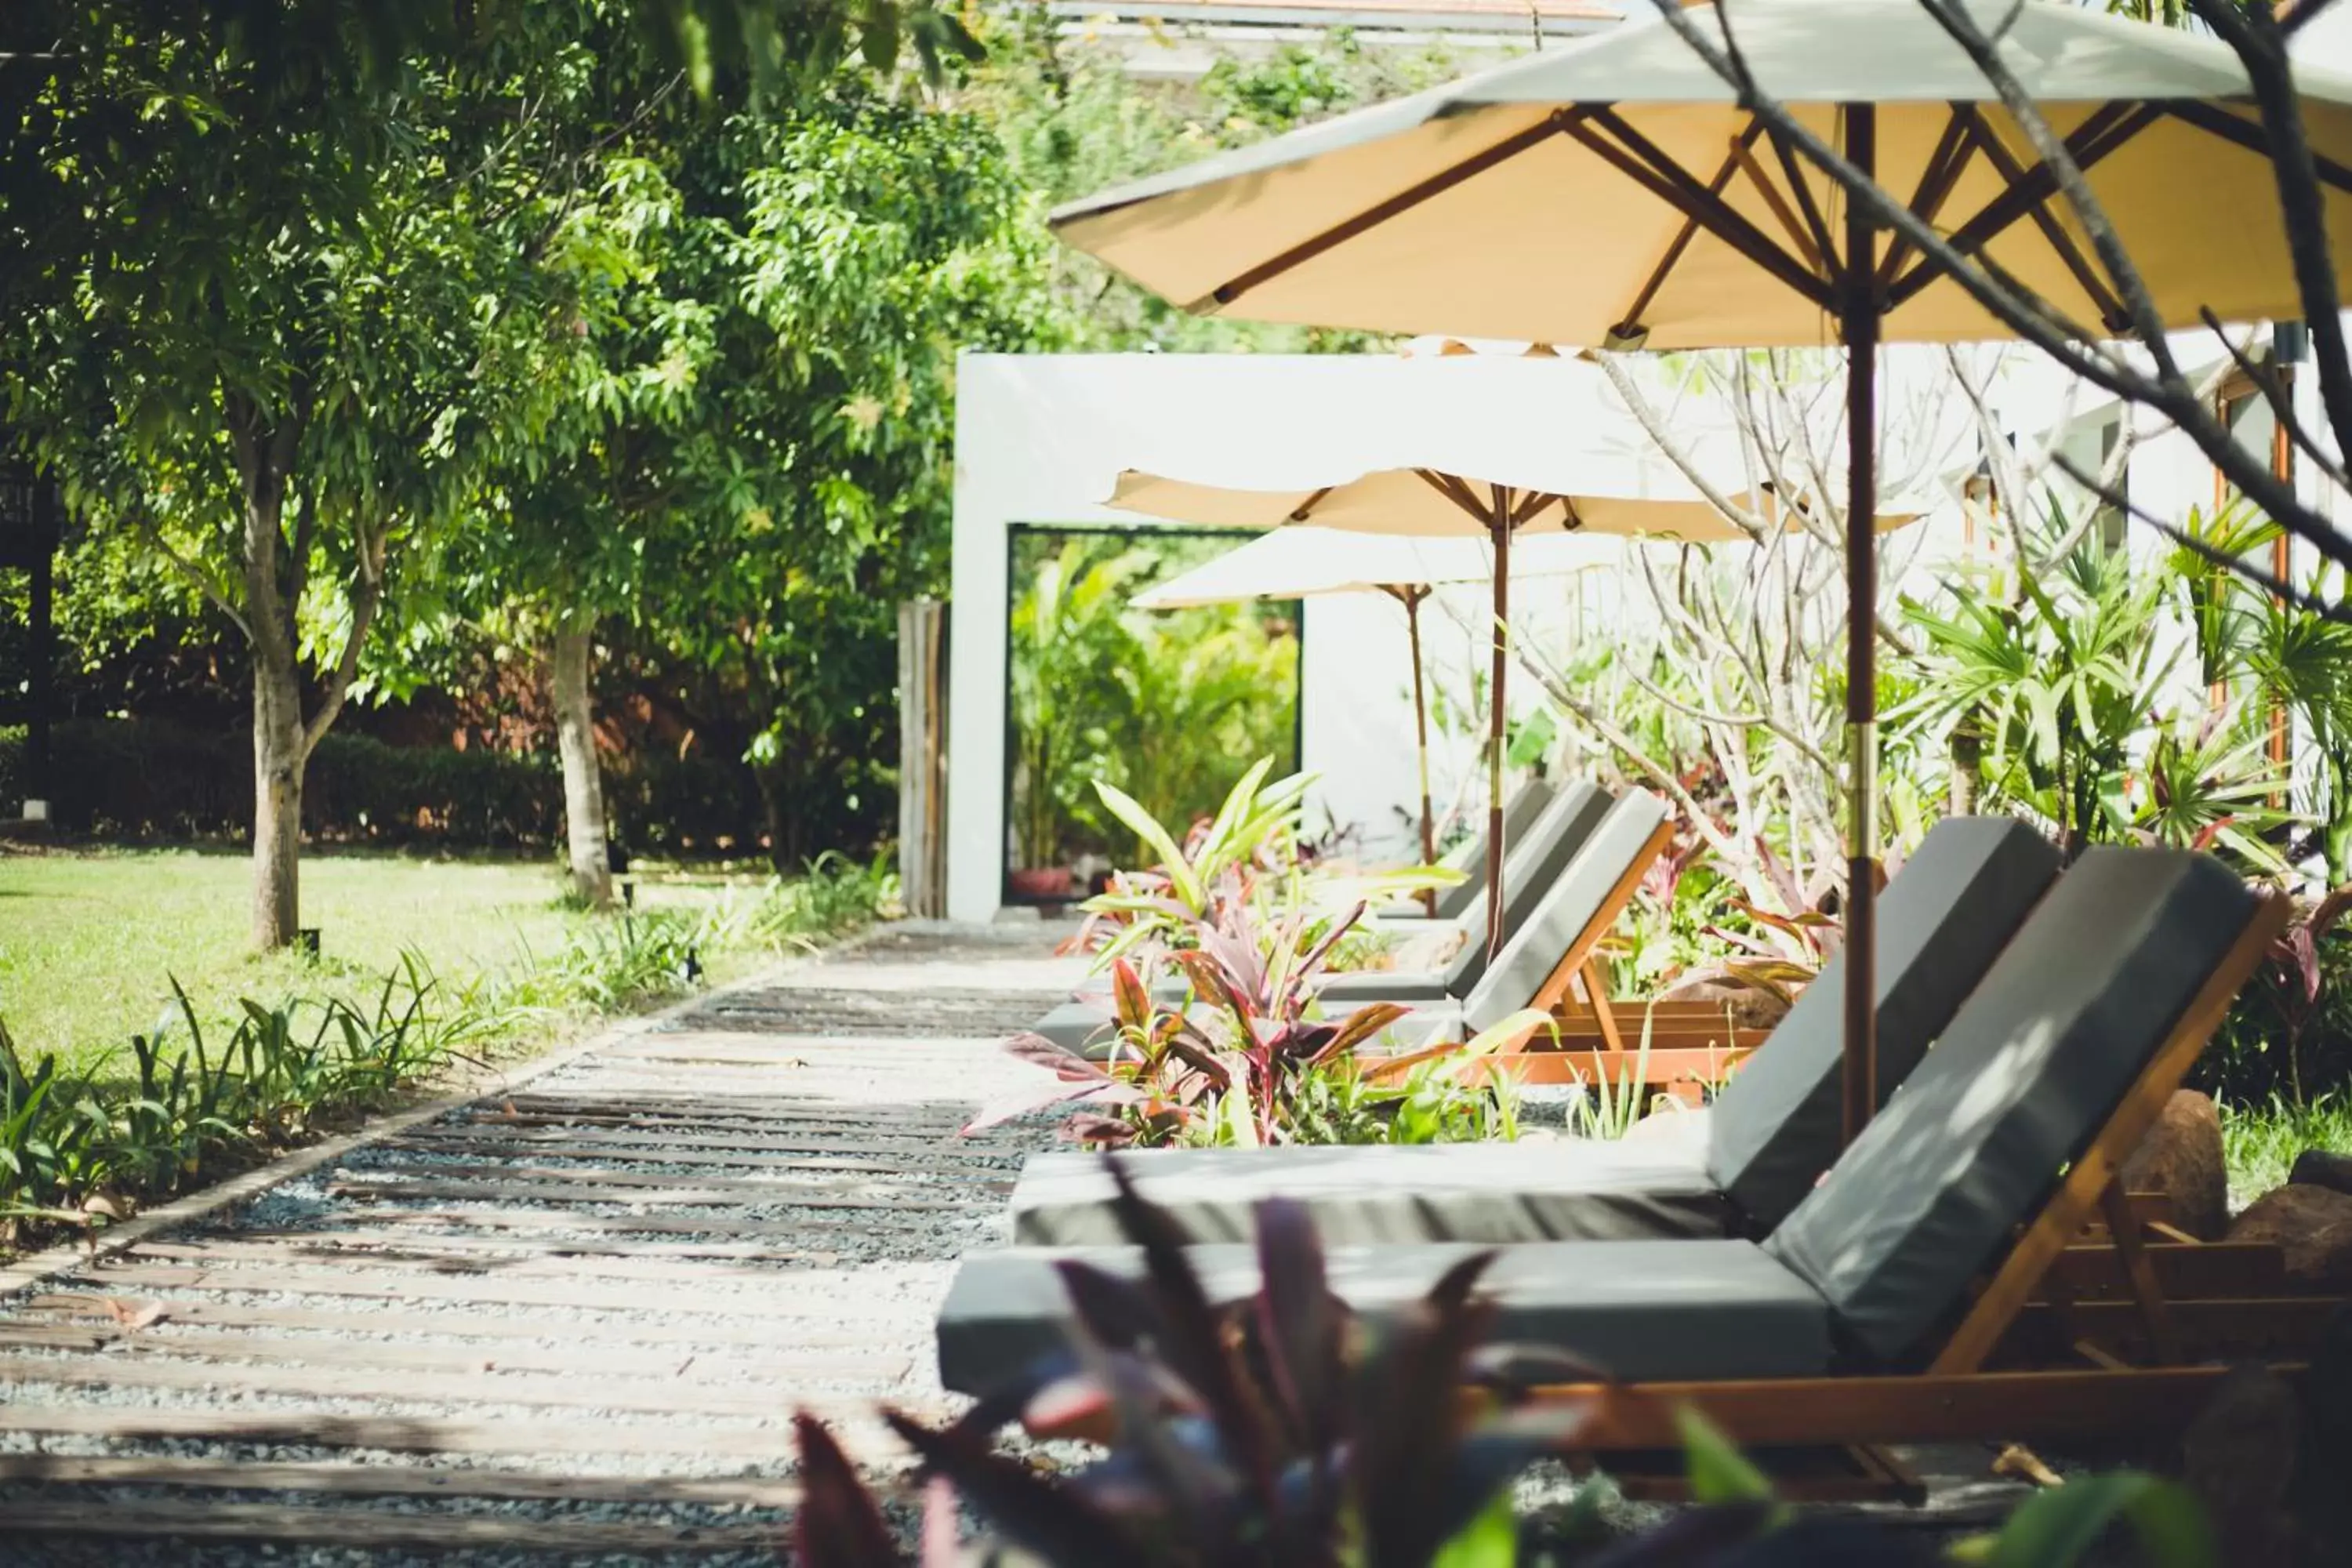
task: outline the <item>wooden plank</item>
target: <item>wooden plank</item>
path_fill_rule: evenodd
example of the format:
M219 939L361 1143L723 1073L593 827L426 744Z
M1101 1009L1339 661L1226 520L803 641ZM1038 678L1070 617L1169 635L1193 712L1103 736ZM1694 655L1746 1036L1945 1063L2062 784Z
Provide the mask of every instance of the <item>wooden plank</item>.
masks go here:
M989 1213L992 1205L975 1200L827 1196L790 1190L775 1192L760 1184L700 1183L695 1187L649 1191L599 1185L584 1181L560 1182L517 1179L488 1181L378 1181L348 1178L329 1183L329 1195L365 1200L510 1200L537 1203L570 1203L611 1205L657 1204L663 1207L700 1206L736 1208L766 1205L831 1211Z
M355 1213L353 1217L373 1226L434 1227L461 1226L478 1228L598 1233L616 1236L656 1234L746 1237L771 1237L797 1241L848 1230L868 1235L890 1223L886 1216L872 1214L857 1219L808 1216L787 1220L740 1220L716 1214L689 1215L630 1215L546 1208L461 1205L429 1209L381 1208Z
M2178 1430L2201 1410L2229 1367L2216 1365L2122 1372L2033 1372L1617 1385L1568 1385L1542 1390L1543 1399L1590 1403L1593 1415L1574 1440L1580 1449L1663 1448L1676 1441L1678 1411L1685 1404L1700 1410L1734 1442L1756 1446L2099 1437L2126 1433L2142 1437Z
M1569 1085L1605 1081L1613 1088L1630 1083L1638 1051L1578 1050L1532 1050L1499 1053L1462 1064L1465 1076L1484 1079L1507 1074L1522 1083ZM1653 1046L1646 1058L1643 1084L1654 1087L1683 1083L1714 1084L1727 1079L1745 1054L1710 1047Z
M246 1542L432 1552L523 1551L572 1554L655 1554L739 1552L773 1548L778 1531L772 1524L748 1523L676 1525L652 1522L521 1519L478 1513L428 1514L256 1503L102 1500L0 1502L0 1535L184 1542Z
M746 1387L793 1378L896 1384L912 1370L912 1359L901 1352L793 1352L787 1348L758 1355L686 1350L654 1351L593 1342L559 1346L411 1342L372 1337L343 1339L244 1333L191 1332L166 1326L127 1334L118 1330L55 1330L0 1324L0 1347L103 1351L106 1362L152 1357L250 1361L308 1365L446 1373L562 1373L583 1377L593 1390L607 1373ZM497 1385L484 1384L484 1398Z
M911 1153L885 1156L825 1153L775 1153L728 1147L724 1140L610 1136L585 1131L570 1139L555 1132L545 1136L497 1138L442 1135L390 1140L379 1147L390 1152L592 1160L630 1160L673 1165L702 1165L885 1174L922 1173L941 1183L1001 1179L1012 1173L1000 1165L983 1164L976 1157Z
M511 1104L519 1113L616 1115L646 1120L693 1120L720 1118L735 1121L815 1121L840 1128L870 1131L880 1135L916 1136L926 1132L952 1137L969 1118L968 1113L925 1108L901 1110L857 1102L840 1103L801 1098L741 1094L668 1093L649 1089L625 1095L588 1093L488 1097L500 1110Z
M790 1427L709 1419L677 1423L610 1423L565 1418L541 1421L450 1419L408 1416L356 1416L310 1411L257 1414L211 1408L19 1405L8 1407L6 1425L13 1433L42 1436L86 1436L119 1441L179 1441L359 1448L406 1453L489 1453L525 1456L636 1455L720 1458L746 1465L789 1459L792 1447ZM883 1427L844 1423L835 1434L861 1463L904 1463L903 1450Z
M487 1109L445 1124L473 1129L546 1128L567 1129L593 1127L625 1129L667 1137L683 1131L730 1131L751 1135L790 1133L793 1121L765 1116L667 1118L615 1113L570 1113L520 1110L512 1115ZM950 1130L939 1132L876 1131L845 1135L824 1145L852 1152L887 1152L902 1148L942 1152L963 1146L978 1151L989 1147L974 1140L967 1140ZM839 1123L822 1118L811 1118L816 1128L844 1131ZM988 1151L1003 1155L1017 1152L1005 1142L999 1142ZM781 1147L820 1146L795 1142Z
M856 1349L873 1342L874 1334L839 1332L837 1317L819 1327L781 1313L765 1323L699 1325L624 1322L527 1313L474 1314L384 1310L254 1306L236 1301L171 1300L165 1331L189 1325L264 1330L285 1329L363 1335L395 1334L463 1341L534 1341L555 1338L602 1347L660 1344L698 1349L715 1346L768 1351L782 1342L803 1349ZM114 1321L101 1297L90 1296L43 1296L29 1303L36 1316L16 1321L33 1326L64 1324L81 1333L80 1323Z
M773 1416L796 1405L827 1411L867 1408L871 1402L835 1395L795 1395L787 1389L765 1386L713 1387L667 1377L656 1379L495 1370L461 1373L287 1363L257 1364L107 1353L83 1356L0 1355L0 1381L71 1388L131 1388L220 1394L244 1397L341 1399L474 1406L484 1404L624 1412L633 1415L670 1418Z
M526 1236L435 1232L417 1226L375 1225L378 1215L356 1211L345 1217L346 1227L253 1233L256 1237L298 1247L312 1241L330 1250L347 1250L392 1257L413 1251L419 1257L472 1255L509 1259L519 1264L543 1258L574 1264L581 1272L616 1278L667 1279L669 1268L685 1259L749 1260L829 1268L840 1261L835 1252L783 1249L764 1242L651 1241L634 1237L546 1239ZM142 1256L162 1255L154 1243L133 1249ZM197 1233L199 1246L213 1243L215 1233Z
M497 1275L448 1277L406 1270L327 1266L200 1268L179 1265L131 1265L100 1269L89 1279L87 1288L119 1295L126 1289L175 1289L234 1293L279 1292L357 1299L444 1301L547 1306L583 1311L654 1311L712 1317L777 1318L799 1303L823 1310L838 1301L837 1286L833 1280L811 1284L783 1280L760 1290L682 1292L655 1285L598 1284L586 1281L508 1279Z
M2166 1300L2174 1337L2173 1355L2191 1360L2299 1360L2311 1355L2342 1302L2338 1299L2314 1296L2252 1300ZM2007 1367L2059 1364L2077 1339L2085 1339L2117 1353L2127 1363L2149 1364L2161 1354L2136 1302L2128 1300L2027 1304L1994 1355L1995 1363Z
M637 1256L641 1247L664 1244L624 1243L618 1255L579 1254L570 1244L551 1244L505 1237L451 1237L347 1230L211 1239L192 1243L147 1243L128 1256L133 1260L193 1264L260 1262L295 1265L345 1262L364 1266L396 1265L455 1276L495 1272L504 1278L645 1279L683 1286L696 1283L739 1284L755 1288L791 1281L785 1269L694 1261L690 1251L655 1257ZM741 1245L735 1256L822 1268L838 1261L831 1253L786 1253Z
M952 1199L902 1201L890 1177L859 1173L837 1181L717 1176L579 1166L537 1165L507 1161L375 1160L363 1167L343 1167L343 1176L361 1179L384 1173L416 1173L423 1174L609 1185L618 1188L670 1189L782 1194L845 1195L873 1199L878 1206L928 1206L929 1203L992 1203L1010 1196L1013 1181L969 1181L957 1184ZM904 1183L908 1195L940 1190L937 1183L917 1175ZM608 1153L592 1158L632 1158L635 1163L658 1160L660 1156L615 1156Z
M0 1482L166 1487L187 1490L267 1490L338 1497L453 1497L471 1499L783 1508L796 1506L802 1490L795 1481L752 1477L579 1476L488 1468L331 1462L257 1463L228 1458L0 1454Z
M2283 1254L2273 1245L2215 1243L2189 1246L2154 1245L2144 1248L2164 1294L2176 1300L2275 1297L2289 1294ZM2127 1275L2112 1246L2077 1245L2065 1248L2046 1278L2049 1291L2084 1300L2128 1298L2130 1289Z

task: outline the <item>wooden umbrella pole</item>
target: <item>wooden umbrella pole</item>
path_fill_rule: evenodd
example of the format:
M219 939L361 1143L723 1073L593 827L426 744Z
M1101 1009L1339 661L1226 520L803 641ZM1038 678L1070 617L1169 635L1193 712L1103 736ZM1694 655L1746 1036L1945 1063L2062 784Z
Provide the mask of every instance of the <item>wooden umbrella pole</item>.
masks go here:
M1843 1064L1843 1132L1849 1143L1868 1123L1875 1109L1874 961L1876 716L1875 712L1876 484L1874 462L1876 359L1881 323L1873 226L1862 205L1848 197L1844 223L1844 268L1841 328L1848 355L1847 420L1849 474L1846 531L1849 611L1846 706L1849 777L1848 877L1844 910L1844 1046ZM1874 107L1850 103L1843 110L1845 154L1867 177L1874 173Z
M1420 841L1423 866L1435 866L1437 858L1430 778L1428 730L1423 662L1417 612L1426 591L1408 589L1399 595L1406 611L1412 671L1420 798ZM1426 914L1435 917L1438 890L1427 887L1421 895Z
M1506 492L1497 488L1489 525L1495 555L1491 674L1490 680L1489 798L1487 837L1487 958L1493 960L1503 942L1504 862L1505 858L1503 792L1508 610L1508 558L1511 531L1510 510Z

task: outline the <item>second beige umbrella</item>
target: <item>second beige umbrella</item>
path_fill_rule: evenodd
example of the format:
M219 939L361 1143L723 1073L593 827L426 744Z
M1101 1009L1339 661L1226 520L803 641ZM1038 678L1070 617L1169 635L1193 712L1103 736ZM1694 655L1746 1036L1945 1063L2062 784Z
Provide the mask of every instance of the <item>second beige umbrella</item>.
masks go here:
M1260 489L1209 485L1129 470L1122 473L1107 504L1150 516L1193 524L1265 530L1302 523L1353 532L1439 538L1465 535L1485 538L1494 550L1487 857L1489 957L1501 945L1505 848L1502 818L1502 784L1507 652L1509 553L1514 537L1523 533L1574 533L1643 536L1691 543L1736 542L1748 536L1698 496L1612 496L1571 494L1420 468L1375 470L1304 489ZM1882 519L1882 528L1904 521Z
M1486 582L1494 566L1473 539L1436 539L1350 532L1300 525L1267 532L1226 554L1150 589L1132 601L1138 608L1159 610L1255 600L1288 600L1378 592L1394 599L1405 611L1412 669L1420 805L1420 843L1423 864L1436 865L1435 827L1431 788L1425 683L1420 629L1420 606L1435 587ZM1523 553L1513 568L1519 576L1563 575L1613 561L1615 552L1599 540L1555 536L1528 542L1537 553L1532 561ZM1423 906L1434 915L1437 892L1433 887L1423 893Z

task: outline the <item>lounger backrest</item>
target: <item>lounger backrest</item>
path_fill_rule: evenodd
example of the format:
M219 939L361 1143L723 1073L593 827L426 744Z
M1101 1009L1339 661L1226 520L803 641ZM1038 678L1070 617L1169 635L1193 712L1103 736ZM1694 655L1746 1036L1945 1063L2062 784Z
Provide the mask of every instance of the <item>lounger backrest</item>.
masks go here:
M1465 880L1439 891L1433 913L1440 920L1458 920L1485 896L1486 875L1484 822L1478 831L1458 849L1443 858L1466 872ZM1507 797L1504 815L1506 853L1528 835L1545 809L1560 792L1555 784L1543 777L1530 776Z
M1563 789L1546 808L1519 845L1507 844L1504 894L1504 923L1507 933L1520 930L1544 894L1605 816L1612 797L1589 782L1580 781ZM1465 938L1449 964L1444 976L1446 993L1460 997L1477 983L1486 968L1486 903L1483 892L1461 921Z
M1664 801L1644 790L1631 790L1617 800L1558 876L1541 892L1541 900L1472 988L1464 996L1464 1018L1468 1032L1476 1033L1528 1005L1572 945L1597 919L1613 889L1629 872L1637 871L1642 850L1668 816Z
M1900 1358L1959 1306L1970 1279L1992 1264L2016 1230L2038 1213L2067 1164L2081 1158L2252 921L2257 901L2241 879L2210 858L2187 852L2096 847L2059 879L1908 1080L1764 1246L1824 1296L1851 1342L1885 1361Z
M2013 819L1955 816L1937 822L1887 886L1877 905L1876 1032L1881 1103L1908 1077L2050 887L2059 871L2059 852L2042 834ZM1844 960L1835 954L1768 1038L1719 1092L1707 1117L1709 1175L1757 1234L1771 1230L1805 1197L1842 1146Z

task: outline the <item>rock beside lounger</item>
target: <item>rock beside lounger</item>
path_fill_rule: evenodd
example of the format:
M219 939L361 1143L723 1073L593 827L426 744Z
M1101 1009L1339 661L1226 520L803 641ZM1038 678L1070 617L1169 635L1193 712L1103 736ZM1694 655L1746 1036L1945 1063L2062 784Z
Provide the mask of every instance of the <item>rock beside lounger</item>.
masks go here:
M2166 1194L2173 1202L2178 1227L2202 1241L2219 1241L2228 1227L2228 1184L2221 1125L2214 1101L2204 1093L2183 1089L2172 1094L2156 1125L2123 1169L2127 1192Z
M1755 985L1726 976L1719 969L1711 967L1694 972L1662 993L1657 999L1663 1003L1699 1003L1727 1009L1736 1027L1769 1030L1777 1026L1789 1011L1792 1003Z
M2228 1241L2274 1244L2284 1251L2286 1275L2298 1284L2352 1290L2352 1194L2320 1186L2291 1184L2267 1194L2248 1207L2228 1229Z
M2289 1174L2289 1184L2324 1187L2352 1194L2352 1155L2312 1148L2298 1155Z

